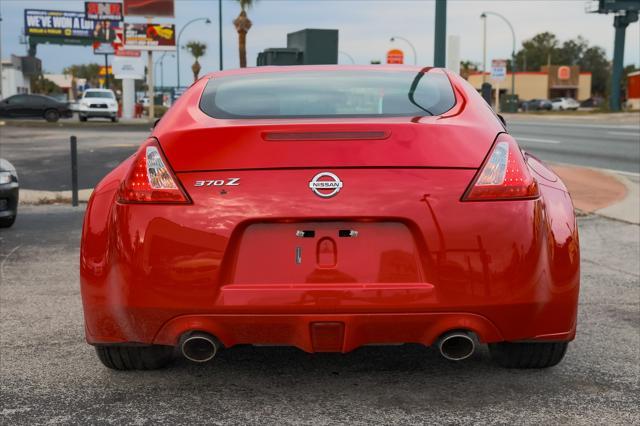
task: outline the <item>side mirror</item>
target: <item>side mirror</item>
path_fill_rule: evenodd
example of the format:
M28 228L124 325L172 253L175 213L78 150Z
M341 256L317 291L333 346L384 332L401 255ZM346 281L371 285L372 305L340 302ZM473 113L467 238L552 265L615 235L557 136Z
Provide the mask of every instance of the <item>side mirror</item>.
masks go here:
M507 127L507 124L505 119L501 114L497 114L497 116L500 120L505 128Z

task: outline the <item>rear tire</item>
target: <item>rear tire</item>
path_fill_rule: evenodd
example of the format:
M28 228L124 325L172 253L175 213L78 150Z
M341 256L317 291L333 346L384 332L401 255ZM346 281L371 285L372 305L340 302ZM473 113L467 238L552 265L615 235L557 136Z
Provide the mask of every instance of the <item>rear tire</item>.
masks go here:
M172 361L173 357L174 348L169 346L152 345L154 346L96 346L95 349L98 357L103 365L111 369L124 371L131 370L150 370L162 368Z
M44 116L45 120L48 122L57 122L60 117L60 113L56 110L51 110L53 109L45 111Z
M79 121L81 122L85 122L87 121L87 117L85 116L79 116Z
M17 216L12 216L10 217L6 217L0 218L0 228L6 228L10 227L14 224L16 217Z
M563 358L566 352L568 346L568 342L555 342L523 343L502 342L489 344L489 348L492 359L502 367L527 369L532 368L547 368L557 365Z

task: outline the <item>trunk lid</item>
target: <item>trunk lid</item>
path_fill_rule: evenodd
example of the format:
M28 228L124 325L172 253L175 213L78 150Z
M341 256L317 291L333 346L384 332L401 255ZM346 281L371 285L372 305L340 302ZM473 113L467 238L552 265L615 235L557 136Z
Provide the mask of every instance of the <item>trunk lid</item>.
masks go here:
M162 126L166 130L155 134L175 172L224 170L300 168L404 167L455 168L479 168L500 129L496 123L464 120L459 117L427 117L418 119L405 118L363 119L357 121L289 120L218 120L207 118L212 124L185 128Z

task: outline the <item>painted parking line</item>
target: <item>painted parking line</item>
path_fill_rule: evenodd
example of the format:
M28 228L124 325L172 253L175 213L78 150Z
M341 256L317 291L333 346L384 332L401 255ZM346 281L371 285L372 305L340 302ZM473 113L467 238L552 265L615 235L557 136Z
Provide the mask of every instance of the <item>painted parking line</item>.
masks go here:
M611 135L624 136L632 136L636 138L640 138L640 133L634 132L627 132L611 131L606 132Z
M521 137L517 137L516 135L516 140L520 142L531 142L535 143L554 144L558 144L562 142L557 140L543 139L535 138Z

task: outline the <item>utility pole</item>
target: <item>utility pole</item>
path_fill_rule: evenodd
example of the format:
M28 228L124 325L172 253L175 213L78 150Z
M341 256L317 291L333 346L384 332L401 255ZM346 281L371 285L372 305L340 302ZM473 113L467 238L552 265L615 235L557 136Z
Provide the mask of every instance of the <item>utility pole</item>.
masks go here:
M108 55L106 54L104 55L105 61L105 88L108 89L109 89L109 74L108 59Z
M434 49L434 67L446 67L446 29L447 11L446 9L447 5L446 0L436 0L435 11L435 26Z
M621 109L620 89L622 77L623 69L624 50L626 34L626 29L629 24L638 20L638 12L627 11L624 15L617 15L614 19L615 36L614 43L614 53L611 80L610 107L611 111L620 111Z

